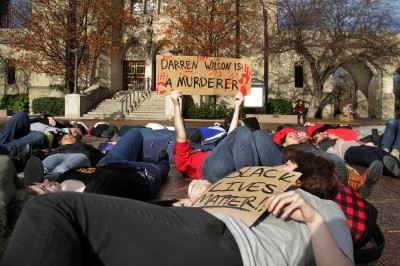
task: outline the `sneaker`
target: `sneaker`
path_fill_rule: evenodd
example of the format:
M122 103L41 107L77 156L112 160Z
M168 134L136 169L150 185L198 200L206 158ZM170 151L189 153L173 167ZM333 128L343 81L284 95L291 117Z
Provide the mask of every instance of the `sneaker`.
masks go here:
M32 156L28 160L24 169L24 185L25 189L29 185L35 183L41 183L43 182L44 170L43 164L41 160L39 158Z
M388 172L388 173L391 177L400 178L400 170L398 166L398 160L391 156L386 156L383 158L383 162L384 166Z
M6 232L7 220L7 207L15 193L16 193L16 188L14 179L18 177L14 165L12 161L8 156L4 155L0 155L0 237L4 236Z
M349 173L348 169L345 163L341 161L337 161L336 163L335 161L336 170L338 173L340 177L342 184L348 185Z
M374 185L376 184L382 175L383 167L383 166L382 162L378 161L374 161L369 167L363 175L361 175L362 179L360 179L361 183L358 189L359 194L365 198L367 198L370 194Z

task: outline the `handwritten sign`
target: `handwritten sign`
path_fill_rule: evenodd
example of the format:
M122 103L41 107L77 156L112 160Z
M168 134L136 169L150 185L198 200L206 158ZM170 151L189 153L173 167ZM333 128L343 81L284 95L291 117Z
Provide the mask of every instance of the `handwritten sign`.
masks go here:
M301 173L295 172L288 172L282 169L270 167L246 167L229 175L212 186L201 196L193 203L192 207L201 207L209 213L223 213L232 215L237 217L250 227L266 210L264 203L272 194L285 191L288 188L301 176Z
M156 92L160 94L169 94L174 90L178 90L184 94L189 95L234 95L238 92L242 92L245 96L250 94L251 86L251 61L247 59L239 59L229 58L184 56L162 55L156 56Z

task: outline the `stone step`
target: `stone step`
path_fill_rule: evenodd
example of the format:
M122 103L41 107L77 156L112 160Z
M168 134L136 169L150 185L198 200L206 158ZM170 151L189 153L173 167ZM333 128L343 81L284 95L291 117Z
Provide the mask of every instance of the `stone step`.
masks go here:
M170 119L165 114L165 95L158 95L154 93L147 97L135 97L141 101L136 104L136 109L131 111L122 113L122 103L120 100L127 94L124 92L118 92L111 97L113 98L106 99L101 102L90 111L83 115L84 118L93 119L103 119L126 118L130 119L151 120L159 120ZM133 101L131 108L135 107L135 103ZM124 108L126 105L124 102Z

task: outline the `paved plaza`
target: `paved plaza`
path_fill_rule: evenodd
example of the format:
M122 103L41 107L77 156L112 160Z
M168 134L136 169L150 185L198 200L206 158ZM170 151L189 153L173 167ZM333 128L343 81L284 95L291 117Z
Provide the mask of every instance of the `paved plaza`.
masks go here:
M378 223L385 236L386 242L385 249L379 261L369 265L400 265L400 251L399 247L400 231L400 179L395 179L387 176L383 176L373 190L367 201L375 205L378 211ZM177 199L186 197L187 189L189 182L188 178L182 176L172 165L169 175L169 179L162 188L160 194L156 200L166 200ZM120 127L123 125L140 125L145 126L148 122L159 123L166 126L173 126L173 121L154 121L132 120L122 120L113 120L103 121ZM186 127L197 127L211 125L215 122L223 122L219 120L185 120ZM386 121L374 120L356 120L349 124L355 126L384 124ZM262 130L272 129L273 131L279 124L263 123L260 125ZM80 120L89 126L99 121L89 120ZM90 137L89 143L97 144L101 139ZM356 167L361 172L366 169L362 167ZM5 122L4 118L0 122Z

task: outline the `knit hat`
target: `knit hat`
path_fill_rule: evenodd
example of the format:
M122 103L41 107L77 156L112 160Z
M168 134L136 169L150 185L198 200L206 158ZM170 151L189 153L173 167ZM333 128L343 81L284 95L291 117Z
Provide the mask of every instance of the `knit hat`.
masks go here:
M296 131L292 128L284 128L274 134L274 137L273 141L278 145L282 144L281 143L281 140L286 137L287 134L291 132L295 132Z

